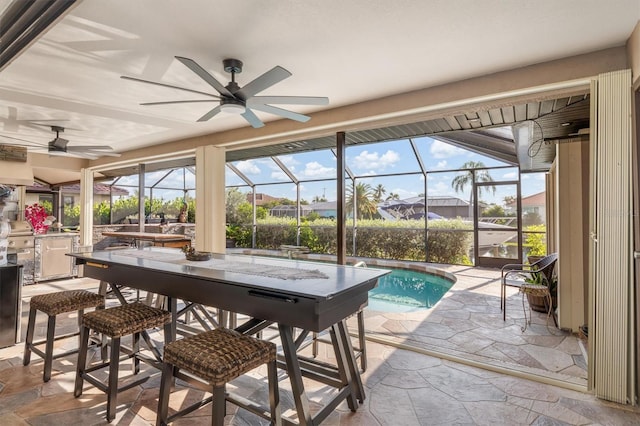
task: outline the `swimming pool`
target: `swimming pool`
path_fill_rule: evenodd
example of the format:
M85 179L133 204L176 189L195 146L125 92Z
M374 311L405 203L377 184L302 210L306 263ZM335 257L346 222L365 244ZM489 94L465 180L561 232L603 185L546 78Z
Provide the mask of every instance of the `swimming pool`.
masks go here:
M391 312L407 312L428 309L434 306L455 283L449 279L438 275L413 270L401 269L392 269L391 273L379 279L378 286L369 292L369 309L378 311Z

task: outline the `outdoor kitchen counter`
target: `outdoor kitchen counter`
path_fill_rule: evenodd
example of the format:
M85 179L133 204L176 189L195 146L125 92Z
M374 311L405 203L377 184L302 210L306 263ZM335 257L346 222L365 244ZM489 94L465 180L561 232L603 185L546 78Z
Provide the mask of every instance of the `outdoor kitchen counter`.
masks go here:
M56 233L38 234L34 235L35 240L34 245L34 261L33 282L77 276L77 267L74 261L65 255L70 253L77 252L79 247L79 234L75 232L54 232Z
M159 233L137 232L116 231L102 232L103 236L119 238L119 240L127 242L132 242L135 247L141 246L140 242L145 241L150 242L152 246L166 247L181 248L186 245L191 246L191 238L183 234L167 234Z

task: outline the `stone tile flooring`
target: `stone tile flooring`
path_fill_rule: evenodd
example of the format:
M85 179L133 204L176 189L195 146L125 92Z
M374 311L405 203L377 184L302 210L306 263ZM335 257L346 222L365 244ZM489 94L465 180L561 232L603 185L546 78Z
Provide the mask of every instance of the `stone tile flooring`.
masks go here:
M555 328L552 318L547 321L547 315L534 312L531 324L523 333L522 328L525 322L521 296L517 288L507 287L507 318L504 322L500 304L500 270L450 265L437 265L438 268L452 274L457 278L457 282L433 308L411 312L389 313L366 310L366 327L369 337L388 343L394 343L421 349L433 354L450 359L463 359L471 364L482 363L498 370L512 370L522 374L529 374L566 385L572 388L587 388L587 345L574 334Z
M600 400L587 393L559 387L451 361L452 357L466 354L471 363L473 357L511 368L516 365L536 372L582 379L557 352L561 352L573 359L580 356L564 334L556 336L557 330L547 330L543 318L535 318L533 327L522 335L520 327L523 320L519 297L514 292L510 298L507 322L503 324L499 308L499 285L495 288L495 271L463 268L449 271L457 274L458 282L430 314L396 314L367 312L367 325L374 340L388 340L391 344L368 342L368 370L362 375L368 397L356 413L351 413L344 403L322 424L347 426L354 425L446 425L450 424L507 425L528 424L543 425L586 424L627 425L640 424L640 410ZM105 395L86 384L83 397L73 398L74 356L55 360L51 382L42 383L42 363L36 356L29 367L22 366L22 344L0 350L0 425L104 424ZM143 385L135 387L119 395L117 418L112 424L133 425L154 425L159 381L157 376ZM96 288L96 283L88 278L44 283L24 288L24 308L32 294L70 288ZM261 379L263 371L256 372L235 382L230 388L246 395L253 394L266 395L265 384ZM226 423L230 425L263 425L255 416L229 407ZM203 393L178 386L170 402L174 408L200 397ZM205 407L174 423L178 425L210 424L209 408ZM312 382L304 382L313 408L332 392ZM280 378L283 408L291 410L293 406L286 376ZM73 313L59 319L64 333L74 328L77 320ZM320 357L328 358L328 345L320 345ZM37 334L43 336L45 320L40 318ZM424 354L436 348L444 358ZM397 348L404 345L418 347L412 350ZM64 348L75 346L73 339L65 344ZM27 329L25 308L23 332ZM150 367L143 367L143 373L151 372ZM465 315L462 306L471 307ZM131 370L122 367L123 375Z

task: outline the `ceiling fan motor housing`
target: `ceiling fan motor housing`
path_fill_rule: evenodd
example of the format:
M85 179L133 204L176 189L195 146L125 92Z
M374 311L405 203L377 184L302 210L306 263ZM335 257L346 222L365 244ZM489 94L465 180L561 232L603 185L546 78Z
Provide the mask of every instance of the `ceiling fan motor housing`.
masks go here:
M235 59L228 58L230 59L224 59L223 61L223 65L225 72L226 72L234 74L238 74L242 72L243 63L239 60Z

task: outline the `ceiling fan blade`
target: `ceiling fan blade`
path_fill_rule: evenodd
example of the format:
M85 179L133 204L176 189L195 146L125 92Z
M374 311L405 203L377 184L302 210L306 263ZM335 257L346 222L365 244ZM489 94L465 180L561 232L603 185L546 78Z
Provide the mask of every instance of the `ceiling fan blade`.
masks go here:
M0 135L0 137L18 141L25 143L32 144L29 146L45 147L48 145L41 143L13 137L4 135Z
M52 156L69 156L79 158L92 159L92 160L100 158L98 156L87 153L68 152L62 151L49 151L49 155Z
M310 120L310 117L302 114L297 113L287 110L281 108L275 107L268 105L262 105L258 104L260 105L255 105L250 108L276 115L286 118L301 122L306 122Z
M261 104L276 104L299 105L328 105L330 100L326 97L318 97L296 96L255 96L247 99L247 105L251 106Z
M259 128L264 126L264 124L250 109L246 109L244 113L241 114L253 128Z
M3 146L15 147L24 148L28 149L30 152L33 151L46 151L46 147L38 145L30 145L22 143L14 142L12 142L0 141L0 147Z
M140 103L140 105L150 106L151 105L164 105L171 104L190 103L211 102L215 102L219 100L215 99L212 99L210 100L182 100L170 101L152 102Z
M236 96L240 97L241 99L246 100L258 93L287 78L293 75L288 71L280 66L276 66L242 87L239 91L236 92Z
M197 120L199 122L207 121L216 115L221 112L221 106L219 105L212 109Z
M194 90L178 86L146 80L133 77L125 76L121 76L122 79L134 81L154 85L164 87L181 90L189 92L203 95L215 98L220 100L220 96L212 94L205 92Z
M79 145L69 146L68 144L67 149L69 151L80 151L87 150L106 151L104 150L109 151L113 150L113 148L107 145Z
M93 154L100 156L121 157L120 156L122 155L120 153L114 152L97 151L93 151L88 153Z
M218 91L221 95L229 97L233 97L233 94L227 89L210 74L205 70L201 66L191 59L177 56L174 57L181 62L190 69L211 86Z

